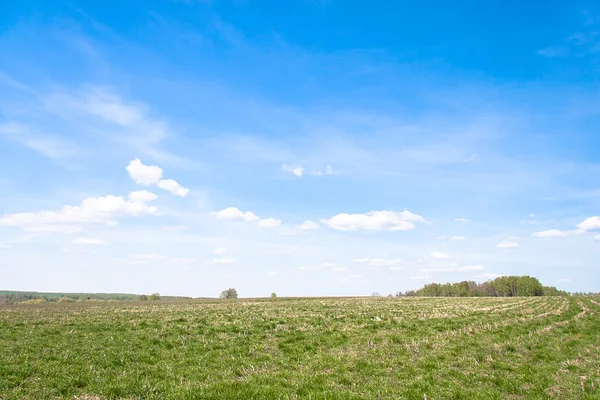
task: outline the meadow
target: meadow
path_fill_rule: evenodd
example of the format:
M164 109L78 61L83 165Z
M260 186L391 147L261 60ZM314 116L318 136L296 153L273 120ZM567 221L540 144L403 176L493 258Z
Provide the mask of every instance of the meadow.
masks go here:
M400 399L600 399L600 297L558 297L454 298L356 298L197 300L142 302L86 302L0 305L0 399Z

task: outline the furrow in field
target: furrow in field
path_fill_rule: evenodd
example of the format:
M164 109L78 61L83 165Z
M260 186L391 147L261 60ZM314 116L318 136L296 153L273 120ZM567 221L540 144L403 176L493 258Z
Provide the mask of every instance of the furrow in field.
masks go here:
M414 340L409 343L405 343L405 347L408 349L413 349L418 348L424 344L434 344L436 341L452 337L458 337L464 335L470 335L479 334L485 332L493 331L500 328L514 324L533 320L543 318L550 315L561 315L568 307L569 302L565 297L558 301L553 304L554 307L559 306L555 309L553 308L540 314L523 316L517 318L505 319L498 322L475 323L469 324L458 329L441 332L429 338L425 338L418 340Z

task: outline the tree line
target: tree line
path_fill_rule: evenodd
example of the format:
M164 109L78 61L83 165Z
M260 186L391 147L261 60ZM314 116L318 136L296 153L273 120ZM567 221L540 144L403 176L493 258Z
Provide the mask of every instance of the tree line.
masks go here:
M528 276L502 276L490 281L479 283L472 281L466 281L442 284L436 283L427 284L423 288L416 290L410 290L404 293L399 293L396 295L405 296L442 297L502 297L525 296L557 296L568 295L567 292L559 290L555 287L545 286L536 278Z

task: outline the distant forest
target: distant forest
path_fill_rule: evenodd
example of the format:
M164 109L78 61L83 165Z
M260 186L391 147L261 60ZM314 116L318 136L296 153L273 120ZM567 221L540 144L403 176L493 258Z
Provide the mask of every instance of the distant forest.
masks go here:
M569 293L559 290L555 287L543 286L540 281L536 278L528 276L502 276L490 281L479 283L472 281L464 281L452 284L450 283L443 284L435 283L427 284L422 289L408 291L400 295L407 296L436 297L502 297L525 296L556 296L569 295Z
M111 293L113 294L105 293L51 293L37 292L15 291L0 291L0 304L10 304L23 302L33 300L42 300L52 302L57 302L62 299L81 300L133 300L137 298L137 295L131 294Z

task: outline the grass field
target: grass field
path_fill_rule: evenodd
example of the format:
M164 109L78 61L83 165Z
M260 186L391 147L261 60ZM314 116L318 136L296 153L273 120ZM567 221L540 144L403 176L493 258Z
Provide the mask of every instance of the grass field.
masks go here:
M531 297L527 298L348 298L157 302L85 302L37 305L14 305L0 307L0 399L116 399L531 399L600 399L600 298L582 297Z

